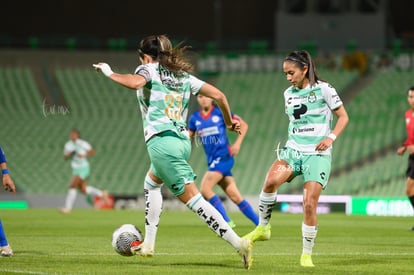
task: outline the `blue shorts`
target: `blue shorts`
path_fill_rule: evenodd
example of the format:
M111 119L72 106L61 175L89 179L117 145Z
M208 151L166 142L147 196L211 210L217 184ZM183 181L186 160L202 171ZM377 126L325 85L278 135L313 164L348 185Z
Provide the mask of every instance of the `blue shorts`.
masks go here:
M166 131L151 138L147 143L147 148L151 162L150 171L156 176L161 179L175 196L179 196L183 194L185 190L185 185L195 181L196 175L188 162L191 152L191 143L189 139L178 137L173 131Z
M213 171L221 173L224 177L229 176L233 176L231 170L233 168L234 164L234 157L233 157L229 155L226 156L218 157L213 160L208 166L208 171Z

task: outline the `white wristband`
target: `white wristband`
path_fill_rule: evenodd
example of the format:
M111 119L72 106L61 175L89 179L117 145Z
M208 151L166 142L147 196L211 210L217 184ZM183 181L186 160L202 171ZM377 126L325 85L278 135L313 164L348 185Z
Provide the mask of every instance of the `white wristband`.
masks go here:
M109 77L111 77L109 76L113 74L113 71L112 71L110 66L108 64L104 63L100 63L98 64L93 64L93 68L94 67L102 72L105 76Z
M337 137L334 133L330 133L328 136L328 138L330 138L334 141L335 141Z

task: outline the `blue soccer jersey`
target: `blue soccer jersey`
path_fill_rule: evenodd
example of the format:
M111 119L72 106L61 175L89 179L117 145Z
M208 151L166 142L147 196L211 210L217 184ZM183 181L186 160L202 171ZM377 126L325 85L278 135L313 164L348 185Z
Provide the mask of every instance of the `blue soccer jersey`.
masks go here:
M199 139L203 145L207 160L207 163L210 165L216 158L221 157L230 156L230 145L226 133L227 129L221 112L218 107L213 106L213 107L208 114L204 115L201 110L194 112L191 116L189 120L188 125L189 130L195 132L195 136L196 143ZM237 119L237 116L233 115L233 119Z

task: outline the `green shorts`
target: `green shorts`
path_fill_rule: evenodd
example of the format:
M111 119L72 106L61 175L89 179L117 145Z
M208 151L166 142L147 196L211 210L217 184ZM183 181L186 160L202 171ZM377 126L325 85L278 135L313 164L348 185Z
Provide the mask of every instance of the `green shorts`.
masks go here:
M72 171L72 175L74 176L78 176L82 179L84 180L88 178L90 174L90 167L88 166L84 167L78 168L73 168Z
M299 175L303 175L304 182L312 181L319 182L322 186L324 190L327 185L331 170L331 155L322 155L318 154L314 155L304 155L299 151L295 150L291 148L285 147L279 153L279 158L287 162L292 169L294 177Z
M184 193L186 184L194 182L196 175L188 162L191 154L191 143L189 139L185 139L178 137L173 131L166 131L151 138L147 143L147 147L151 163L151 170L154 175L163 180L163 181L174 195L178 196Z

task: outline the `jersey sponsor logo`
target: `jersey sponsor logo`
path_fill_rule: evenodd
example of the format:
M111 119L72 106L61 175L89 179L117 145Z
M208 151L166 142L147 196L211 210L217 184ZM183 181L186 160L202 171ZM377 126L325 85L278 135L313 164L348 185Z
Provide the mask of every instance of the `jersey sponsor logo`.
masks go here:
M208 136L215 135L219 134L219 130L217 126L211 126L213 127L208 127L203 129L198 132L200 137L204 137Z
M303 104L299 104L301 105L294 105L294 108L293 115L295 119L300 119L301 115L305 114L307 110L307 106Z
M183 84L183 83L182 79L173 77L173 74L168 70L161 66L159 67L160 79L165 87L166 86L169 90L178 90L182 88Z
M220 236L222 237L227 231L227 229L221 228L220 225L213 216L209 216L204 210L201 206L200 208L199 208L195 211L199 217L203 219L207 224L209 227L210 228Z
M302 95L304 96L297 96L289 97L286 101L287 105L291 105L293 100L294 103L301 102L306 102L308 100L308 96L306 95Z
M313 127L309 128L293 128L292 131L293 134L308 132L312 132L315 131L315 128Z
M298 125L306 125L310 122L306 120L296 120L291 122L293 123L291 124Z

